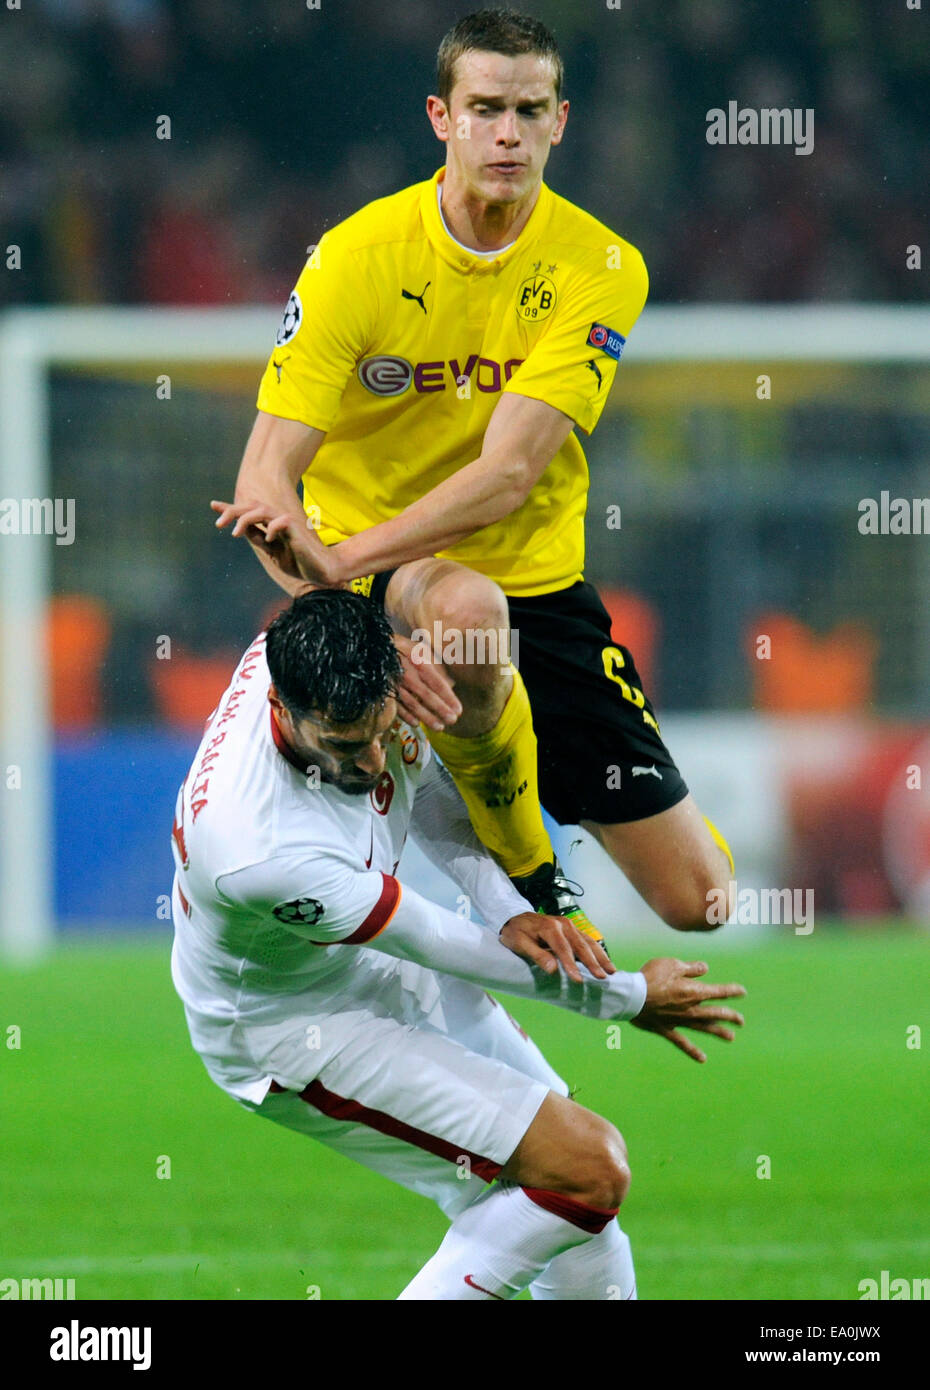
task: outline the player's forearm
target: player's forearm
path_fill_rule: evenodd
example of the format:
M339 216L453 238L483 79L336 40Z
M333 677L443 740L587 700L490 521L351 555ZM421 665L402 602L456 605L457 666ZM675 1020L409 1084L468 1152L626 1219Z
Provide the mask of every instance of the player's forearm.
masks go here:
M303 514L304 508L298 490L301 479L325 437L324 433L296 421L274 416L259 410L245 448L236 479L234 501L238 504L253 502L266 504L279 513ZM293 597L312 586L284 571L272 557L252 545L253 551L268 574L282 589Z
M428 557L447 549L478 531L506 517L522 505L535 481L525 462L490 452L478 458L435 487L395 517L359 533L334 547L341 577L348 579L363 574L382 571L412 560Z
M259 412L246 445L238 472L235 490L235 502L256 501L279 505L282 511L297 509L303 511L298 492L300 480L325 437L324 433L294 420L289 420Z
M579 963L582 984L571 981L560 967L551 976L502 945L491 931L436 906L405 885L397 911L386 929L367 943L368 947L473 982L483 987L547 1003L599 1019L622 1020L633 1018L641 1011L646 999L646 980L641 973L618 972L598 980Z

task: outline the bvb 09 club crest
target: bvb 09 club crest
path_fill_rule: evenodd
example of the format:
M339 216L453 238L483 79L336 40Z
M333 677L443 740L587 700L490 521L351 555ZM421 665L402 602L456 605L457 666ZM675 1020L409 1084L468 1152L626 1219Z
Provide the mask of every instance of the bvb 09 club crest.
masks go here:
M547 317L555 307L557 296L555 284L547 275L535 274L522 282L517 292L516 310L519 317L529 323L539 322Z

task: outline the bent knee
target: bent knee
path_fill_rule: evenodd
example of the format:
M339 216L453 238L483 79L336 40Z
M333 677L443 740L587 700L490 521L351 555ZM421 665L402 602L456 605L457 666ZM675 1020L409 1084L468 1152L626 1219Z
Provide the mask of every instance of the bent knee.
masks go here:
M615 1127L605 1122L605 1134L597 1156L598 1162L593 1187L588 1197L588 1204L601 1210L609 1210L619 1207L625 1199L631 1182L631 1173L625 1144L622 1136Z
M570 1194L585 1204L600 1210L610 1210L620 1206L626 1197L631 1181L631 1174L626 1146L622 1135L612 1124L598 1116L592 1116L592 1122L587 1127L584 1161L575 1166L577 1189Z
M576 1201L599 1210L613 1210L625 1199L631 1178L624 1136L608 1121L565 1096L550 1092L520 1144L502 1171L502 1177L525 1187L560 1193Z
M726 922L733 906L733 893L728 868L724 863L722 867L710 866L705 872L697 873L686 883L676 885L674 892L652 905L667 926L682 932L706 932L715 930Z
M434 585L425 598L423 609L430 628L437 622L445 634L466 636L500 631L509 635L510 620L507 599L500 587L487 577L461 567L460 574L447 574ZM500 644L506 649L509 645L509 638Z

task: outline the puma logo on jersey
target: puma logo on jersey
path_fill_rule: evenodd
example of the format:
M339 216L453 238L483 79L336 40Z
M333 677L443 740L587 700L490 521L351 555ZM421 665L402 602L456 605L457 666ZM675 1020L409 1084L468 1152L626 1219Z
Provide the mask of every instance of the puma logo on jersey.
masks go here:
M284 364L291 356L289 353L280 363L272 357L272 363L277 373L277 379L279 385L281 382L281 372Z
M401 290L401 297L418 302L425 315L427 312L423 299L424 295L432 282L427 282L420 294L417 295L403 288Z
M588 367L593 371L597 379L597 388L599 392L602 382L602 375L597 365L593 359L588 359L585 364Z
M663 780L662 775L653 764L651 767L639 766L633 766L632 771L632 776L645 775L655 775L659 780Z

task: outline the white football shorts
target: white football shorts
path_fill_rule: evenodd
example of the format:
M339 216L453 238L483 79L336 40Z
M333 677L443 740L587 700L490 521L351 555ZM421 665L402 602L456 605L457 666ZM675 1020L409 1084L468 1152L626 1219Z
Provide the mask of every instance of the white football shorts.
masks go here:
M240 1099L245 1108L315 1139L404 1186L436 1201L450 1219L476 1199L512 1155L550 1090L566 1096L569 1089L509 1013L477 985L442 975L411 962L393 962L390 971L379 970L377 1001L370 995L327 1017L297 1014L284 1033L278 1025L274 1046L264 1059L274 1086L260 1104Z

